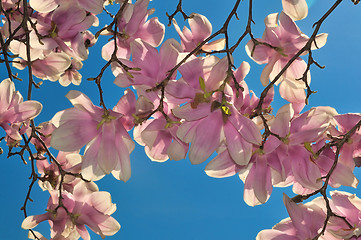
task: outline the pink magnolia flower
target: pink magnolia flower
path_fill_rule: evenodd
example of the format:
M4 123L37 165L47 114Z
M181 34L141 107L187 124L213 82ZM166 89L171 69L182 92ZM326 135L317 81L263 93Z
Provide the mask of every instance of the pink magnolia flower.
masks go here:
M341 186L349 186L357 188L359 181L355 176L353 172L355 165L353 160L351 159L348 161L343 159L342 153L340 154L338 162L332 173L328 184L334 188L337 188ZM322 176L326 176L329 172L335 160L335 150L331 148L325 148L319 156L313 157L315 162L319 168L321 172ZM324 138L317 143L312 146L313 153L316 153L320 148L324 146L325 142Z
M325 201L322 197L319 197L306 204L297 204L284 194L284 202L290 217L283 220L271 229L261 231L257 236L256 240L297 240L312 239L320 232L323 227L327 212ZM332 199L329 199L331 210L332 208L333 213L341 217L331 216L327 224L325 233L319 237L319 239L326 240L334 240L339 239L356 240L360 238L361 234L361 222L360 218L361 210L361 200L353 194L339 191L332 191L331 194ZM340 218L344 216L345 220Z
M188 150L188 145L179 139L176 134L180 123L167 123L163 116L155 119L150 119L141 125L137 126L134 130L134 138L140 145L145 146L145 151L148 157L153 161L163 162L169 159L176 160L180 160L185 158Z
M40 113L42 106L40 102L30 100L23 102L23 98L19 92L15 90L15 86L13 82L9 79L4 79L0 84L0 125L5 131L8 136L12 139L19 142L22 138L19 132L19 128L18 123L22 123L30 120L36 117Z
M58 166L53 162L50 164L46 158L43 160L38 160L36 163L38 171L41 175L42 179L38 181L40 187L44 190L55 190L59 188L60 180L60 174ZM71 173L76 174L81 172L81 167L82 157L79 153L75 152L72 153L59 151L58 156L57 154L56 161L61 165L63 170ZM73 192L74 186L79 182L84 180L68 174L63 178L62 188L69 192Z
M322 107L314 108L296 117L290 104L289 104L282 107L278 112L275 120L271 125L271 131L281 137L281 142L276 137L271 139L275 142L270 145L276 146L277 141L281 143L276 150L278 155L278 162L271 162L271 166L280 173L285 173L275 184L292 181L293 183L293 191L298 194L305 194L318 189L322 186L321 176L321 172L318 165L310 160L312 154L307 146L324 138L327 131L333 120L333 116L337 115L337 113L333 108L327 107Z
M133 92L128 90L118 103L112 110L108 110L95 106L87 96L80 92L76 91L70 91L66 96L74 106L74 108L67 109L57 113L51 121L57 128L53 133L51 141L51 146L59 150L68 152L77 151L86 145L82 165L82 174L86 179L97 180L101 178L106 174L112 173L114 177L120 180L127 181L130 176L130 162L129 155L134 148L134 143L127 132L133 127L132 114L135 110L135 97Z
M112 203L110 194L107 192L99 192L94 182L91 186L82 181L76 184L72 193L64 191L62 193L62 202L66 210L62 207L56 208L59 204L59 191L51 190L49 192L51 196L48 202L47 208L47 212L41 215L29 216L25 218L22 224L22 228L27 229L31 229L35 227L42 221L48 220L51 227L51 238L54 239L62 238L69 239L78 239L68 237L80 235L85 240L90 240L90 236L86 226L103 238L106 236L113 236L120 228L120 224L110 215L116 211L116 205Z
M132 61L121 60L129 67L135 67L140 69L136 70L130 70L129 72L125 72L117 63L112 66L113 73L117 78L113 81L117 86L122 87L144 85L150 87L154 87L167 77L169 71L177 64L179 53L182 50L180 45L175 39L169 39L162 44L159 51L148 43L141 40L141 39L137 39L130 43L130 47L132 55ZM175 78L176 73L172 76Z
M229 152L233 159L241 165L247 165L250 159L252 151L252 144L261 144L261 135L255 123L251 120L240 113L231 103L226 102L232 100L233 91L231 86L227 84L224 85L225 99L219 89L227 78L227 59L209 58L202 59L196 58L184 64L178 69L182 76L181 80L169 82L167 86L166 91L172 95L188 101L188 103L179 107L173 108L172 112L177 117L185 120L180 126L177 131L177 136L183 141L191 144L189 152L189 159L194 164L198 164L204 161L225 141ZM239 71L235 72L238 81L241 82L240 76L245 76L244 71L248 72L246 68L240 67ZM241 65L247 65L249 66L246 62Z
M42 122L44 123L40 123L36 128L39 133L38 135L42 140L45 144L46 147L50 147L50 143L51 135L55 127L51 122ZM37 149L38 153L43 153L45 152L45 148L41 142L37 139L35 138L31 138L31 143L34 144L35 148ZM31 130L29 127L26 132L29 138L31 135Z
M313 109L301 115L294 117L293 109L291 105L287 104L278 111L275 119L271 120L269 124L271 131L279 136L281 140L274 136L270 135L262 148L260 148L260 144L253 143L250 153L250 160L245 164L239 161L242 157L237 157L231 154L237 142L236 138L225 146L218 150L219 155L209 163L206 168L206 172L209 176L216 177L225 177L234 175L238 172L241 180L245 182L244 193L244 200L248 205L253 206L264 203L268 200L271 194L273 186L282 187L288 186L294 183L294 191L298 193L303 193L309 189L315 190L321 187L321 172L324 172L331 167L333 160L323 156L313 162L309 160L312 155L304 146L304 143L313 142L321 138L327 129L334 114L334 110L326 108ZM337 169L337 173L332 180L332 185L337 186L341 183L347 185L354 185L355 179L353 175L345 177L338 176L347 173L351 173L346 168L340 165ZM246 146L238 145L235 149L246 151Z
M276 76L284 67L288 62L306 43L309 39L306 35L302 33L295 23L285 12L281 12L280 14L276 13L268 15L265 19L266 28L262 38L256 40L270 45L274 48L261 44L255 46L252 40L249 41L246 46L246 52L257 64L267 64L263 70L261 76L261 83L265 86L269 83L269 79L273 80ZM305 86L304 82L299 80L306 71L307 65L303 59L297 58L285 72L276 83L276 85L280 84L280 93L283 98L292 103L300 103L305 101L305 94L304 90ZM315 42L318 44L312 44L312 49L320 48L325 45L327 38L327 34L320 34L316 36ZM310 82L310 75L308 72L307 81Z
M33 14L34 21L37 22L36 32L31 30L30 37L30 44L32 48L44 50L45 51L59 49L74 58L82 60L87 59L88 55L87 47L91 44L86 44L86 39L89 38L87 30L92 26L97 26L99 22L98 18L94 14L90 14L83 9L69 1L70 2L65 2L53 11L53 12L45 14L41 13L37 13ZM43 37L39 40L38 33Z
M360 156L361 148L361 129L356 129L355 133L350 137L349 141L346 142L341 149L340 154L340 161L347 166L353 171L354 167L355 167L355 163L354 159ZM361 114L349 113L347 114L343 114L335 116L336 124L330 130L330 134L333 136L341 136L345 134L353 128L361 119Z
M83 65L82 62L75 59L71 59L71 64L65 72L60 75L59 82L61 85L66 87L67 86L71 83L75 85L80 85L82 77L82 75L77 71L81 69Z
M196 13L191 13L188 19L188 22L191 29L184 27L182 31L180 29L175 19L173 19L173 24L181 39L182 46L185 52L190 52L198 46L202 42L209 37L212 33L212 26L208 19L204 16ZM202 46L202 50L206 51L219 50L224 49L225 45L225 40L226 39L222 38L206 44Z
M321 198L314 199L313 201L305 204L296 204L287 196L285 194L283 199L289 215L290 217L283 220L279 223L275 225L272 229L263 230L257 235L256 240L298 240L313 239L321 230L323 226L326 216L323 209L324 207L323 199ZM335 240L337 239L327 232L325 234L320 236L319 239L324 240Z
M71 60L69 56L63 52L61 53L50 52L49 54L33 61L32 62L32 71L33 75L43 80L47 79L51 81L57 81L65 71L69 68L71 64ZM27 65L26 61L17 57L14 61L19 61L13 63L13 66L21 70L25 69ZM11 51L15 53L17 52Z
M329 232L338 239L346 239L355 240L360 239L361 235L361 199L354 194L349 193L340 191L332 191L331 194L332 199L331 204L331 209L338 215L346 218L346 221L353 227L350 227L344 220L335 217L331 217L327 230ZM323 210L326 211L326 209Z
M118 50L116 54L118 58L129 59L130 57L130 43L139 38L146 42L152 46L155 47L159 46L163 39L165 31L164 25L159 22L157 17L154 17L148 20L147 21L148 16L154 12L154 9L148 10L148 5L150 0L139 0L132 4L127 4L127 5L122 15L119 19L118 23L118 27L121 37L117 37L117 41L116 42ZM111 41L105 45L102 50L102 56L105 60L109 60L114 50L114 41Z

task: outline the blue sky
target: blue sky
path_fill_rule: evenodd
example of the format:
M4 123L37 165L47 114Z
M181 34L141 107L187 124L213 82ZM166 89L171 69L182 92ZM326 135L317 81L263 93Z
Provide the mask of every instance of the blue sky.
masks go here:
M282 200L282 193L286 192L290 196L294 196L289 188L283 189L275 188L269 201L262 206L250 207L243 202L243 184L237 176L223 179L210 178L203 171L208 161L200 165L192 165L188 159L162 163L150 162L141 146L137 146L131 156L132 176L127 183L115 180L112 176L108 176L97 182L100 189L111 193L113 202L117 204L117 211L113 215L123 228L114 236L105 239L172 239L176 240L193 239L254 239L259 231L271 227L287 216ZM321 70L313 66L311 70L312 77L311 88L319 92L310 97L310 106L333 106L339 113L360 112L361 92L361 70L360 61L361 51L360 6L354 6L349 0L343 2L324 24L320 31L329 33L328 43L321 49L314 52L315 59L327 68ZM0 220L0 231L3 239L26 239L27 232L19 228L24 216L20 210L29 184L30 166L25 166L19 158L6 159L6 154L2 154L0 160L2 165L0 201L2 213ZM100 56L100 48L107 40L103 37L91 51L89 59L85 62L82 70L83 80L81 87L71 86L67 88L62 87L56 82L45 81L41 89L34 90L34 99L38 99L44 106L43 111L36 121L38 123L49 120L58 111L72 106L64 96L69 90L74 89L82 91L90 97L94 103L98 103L97 88L93 82L87 82L87 78L96 76L105 62ZM184 0L184 10L188 13L195 12L205 15L211 22L215 31L220 28L233 5L233 1L198 0L194 1ZM254 35L260 38L264 30L263 20L268 14L281 11L281 0L254 1ZM259 97L262 87L259 78L264 65L260 66L256 64L245 54L244 46L247 42L243 42L234 55L235 65L239 66L242 61L249 61L252 70L245 80L250 87ZM333 1L325 0L313 0L308 17L297 24L306 35L312 34L312 24L332 5ZM112 107L120 97L124 90L112 84L114 78L109 70L103 78L106 105ZM230 28L231 42L235 42L243 31L247 19L248 1L242 1L238 10L239 21L232 21ZM48 194L42 191L36 186L32 194L33 203L28 204L29 215L40 214L45 210ZM154 0L149 6L156 8L155 14L163 24L167 24L165 12L172 13L177 5L177 0L162 1ZM275 111L285 103L276 93L275 101L272 105ZM172 26L166 28L166 38L172 37L179 39ZM48 223L42 223L38 228L46 237L49 233ZM16 81L16 87L25 96L27 84ZM8 76L3 65L0 69L1 80ZM360 189L349 189L349 191L361 196ZM182 19L177 16L177 23L182 26ZM356 169L357 177L361 177L360 170ZM102 239L96 235L92 235L92 239ZM7 152L3 141L0 146ZM106 23L101 16L101 26Z

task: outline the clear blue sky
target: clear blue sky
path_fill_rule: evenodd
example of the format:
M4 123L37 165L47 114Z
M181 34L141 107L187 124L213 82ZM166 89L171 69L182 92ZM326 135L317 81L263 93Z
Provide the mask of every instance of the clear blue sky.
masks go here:
M197 239L254 239L259 231L271 227L287 216L282 201L282 191L292 196L290 189L279 189L275 188L269 201L262 206L250 207L243 202L243 184L237 176L224 179L209 178L203 171L207 162L195 166L190 164L189 159L159 163L151 162L146 156L141 146L137 146L131 156L132 176L127 183L115 180L112 176L108 176L97 182L100 189L111 193L113 202L117 204L117 211L113 215L123 227L115 236L105 238L126 240L139 239L170 239L174 240ZM327 65L323 70L313 67L311 72L312 76L311 88L319 92L311 96L310 106L333 106L339 113L360 112L361 92L361 67L360 63L361 49L360 6L355 6L347 0L334 12L321 28L321 32L329 33L328 43L321 49L314 52L315 59L322 65ZM30 166L24 166L19 158L6 159L7 149L2 141L1 145L6 152L0 158L2 164L0 202L1 209L0 226L1 239L26 239L27 231L20 228L23 217L21 209L29 183ZM89 59L84 64L82 71L83 81L80 87L71 86L67 88L62 87L56 82L45 81L40 90L34 90L34 98L42 102L44 106L43 113L36 119L37 123L49 120L58 111L72 106L64 96L71 89L81 90L91 98L94 103L98 103L97 88L93 82L87 82L87 78L96 76L105 62L101 58L100 53L101 45L107 41L104 37L91 50ZM220 28L234 3L230 0L219 1L213 0L184 0L184 10L188 13L195 12L205 15L211 21L214 31ZM282 11L281 0L254 1L254 35L261 38L264 28L263 19L270 13ZM245 60L251 64L251 71L246 80L250 88L259 96L261 89L259 78L263 66L259 66L246 56L243 43L234 55L236 66ZM307 18L297 23L302 31L308 35L312 32L311 26L331 5L335 1L323 0L313 0ZM114 78L109 70L103 78L104 83L105 101L109 107L113 106L124 90L112 84ZM33 203L28 204L28 213L31 215L44 213L49 194L42 191L36 186L32 194ZM242 1L238 13L240 21L231 21L231 42L234 42L243 31L247 17L248 1ZM150 5L156 9L154 16L158 16L162 23L167 24L165 12L173 13L178 0L153 0ZM50 236L48 223L42 223L37 229L46 236ZM166 38L172 37L179 39L172 26L166 28ZM276 109L286 103L279 98L277 90L277 95L272 106ZM27 84L16 81L16 87L25 95ZM1 80L8 76L3 65L0 69ZM360 197L361 190L349 189ZM177 16L177 21L180 26L183 20ZM361 177L360 170L356 168L357 176ZM92 239L102 239L96 235L92 235ZM106 23L101 17L101 27Z

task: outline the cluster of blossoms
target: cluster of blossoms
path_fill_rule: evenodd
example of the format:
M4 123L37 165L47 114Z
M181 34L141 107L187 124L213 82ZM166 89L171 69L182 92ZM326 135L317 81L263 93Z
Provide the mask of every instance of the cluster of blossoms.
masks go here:
M131 175L130 154L136 145L128 133L134 128L134 140L145 148L146 155L153 161L182 160L188 156L193 164L202 164L216 151L216 156L205 166L205 171L210 177L221 178L238 174L244 184L244 200L250 207L268 202L273 187L293 186L294 193L304 195L317 191L326 183L333 187L346 186L356 187L358 182L353 173L355 166L360 166L361 152L361 129L356 130L340 150L336 146L339 136L345 136L361 119L359 114L339 114L332 107L315 107L301 114L307 97L305 91L310 83L309 65L299 56L326 45L327 34L319 34L312 40L300 31L295 22L307 16L307 5L305 1L283 0L283 12L268 15L265 20L266 28L262 38L252 39L246 44L246 52L257 64L267 64L259 77L264 85L279 85L280 96L289 102L278 110L276 115L272 115L273 87L260 99L249 89L245 81L251 65L244 61L234 71L232 57L219 58L211 52L223 50L226 45L226 39L204 42L212 33L212 26L206 17L195 13L190 15L188 21L190 28L181 29L174 19L173 24L181 40L169 39L163 42L165 28L156 17L148 19L155 10L147 8L150 0L138 0L133 4L129 1L118 1L123 8L114 18L115 29L106 26L100 34L113 36L110 42L103 46L102 57L110 63L116 86L128 88L113 109L97 106L83 93L71 89L66 96L74 107L58 112L50 121L39 125L36 132L29 127L29 121L38 115L42 105L34 101L22 102L21 95L14 90L14 83L5 79L0 85L0 124L6 131L8 145L15 146L22 139L21 135L26 133L37 151L36 162L40 186L50 194L46 213L27 217L22 224L23 229L31 229L47 219L51 227L51 239L91 239L86 226L102 237L115 234L121 227L111 215L116 208L107 192L100 191L94 182L111 173L118 180L127 181ZM59 81L61 85L80 84L81 76L78 71L88 56L88 48L97 42L95 36L88 31L89 27L99 25L97 16L109 1L30 0L28 9L24 9L21 1L2 0L2 6L8 14L0 30L4 37L12 39L8 49L19 56L14 62L14 66L21 69L31 63L33 74L38 78ZM320 233L329 210L322 197L305 204L296 204L286 196L284 201L290 216L272 229L260 232L257 239L309 239ZM347 193L333 191L330 206L335 216L330 219L323 239L356 239L361 236L360 223L361 200ZM21 27L24 11L28 12L28 33ZM48 161L51 147L59 151L58 157ZM310 41L311 47L306 51L299 53ZM284 72L285 66L298 55Z
M0 31L4 37L11 39L9 46L9 50L13 53L19 56L19 58L14 59L14 66L19 69L24 69L27 65L28 60L31 61L32 71L33 75L41 79L46 79L52 81L58 81L63 86L67 86L71 83L79 86L82 77L78 70L82 68L82 62L88 58L88 48L94 45L96 41L95 37L88 29L92 26L97 26L99 21L95 14L102 13L104 0L89 1L53 0L42 1L38 0L33 0L24 6L23 1L7 0L2 0L3 10L7 13L6 18L3 18L3 26ZM28 41L25 29L21 27L25 10L29 16L27 23L28 32ZM27 49L29 47L29 60ZM23 8L27 5L27 9Z
M320 233L327 215L327 209L323 198L319 197L305 204L297 204L284 194L284 202L290 217L283 220L270 230L264 230L259 233L256 239L260 240L283 239L281 240L312 239ZM353 194L339 191L332 191L331 194L332 199L329 199L331 208L335 215L330 217L325 233L319 237L319 239L326 240L332 240L343 239L356 240L360 238L361 230L361 222L360 218L361 210L361 200ZM336 216L343 216L341 218Z

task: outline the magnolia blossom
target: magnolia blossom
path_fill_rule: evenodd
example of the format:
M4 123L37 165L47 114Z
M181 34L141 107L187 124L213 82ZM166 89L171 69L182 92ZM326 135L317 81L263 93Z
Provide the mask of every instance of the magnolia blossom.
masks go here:
M319 197L306 204L297 204L284 194L284 202L290 217L283 220L271 229L261 231L257 236L256 240L297 240L312 239L320 232L323 227L327 212L324 199ZM355 240L361 238L361 223L360 219L361 207L361 200L353 194L340 191L331 191L331 199L329 199L331 209L336 216L331 216L327 224L325 233L321 235L318 239L325 240L334 240L338 239Z
M25 218L22 224L22 228L27 229L31 229L35 227L42 221L48 220L51 227L51 239L78 239L78 237L74 238L74 235L82 237L85 240L90 240L90 236L86 226L103 238L106 236L113 236L120 228L120 224L110 215L116 211L116 205L112 203L110 194L107 192L100 192L95 184L89 185L82 181L76 184L72 193L64 191L62 193L62 202L63 206L57 208L59 204L59 190L53 190L49 191L51 196L48 202L47 208L47 212L41 215L29 216Z
M130 47L132 55L132 61L122 60L127 66L137 68L137 70L130 70L127 72L117 64L112 65L113 74L117 77L114 82L117 86L122 87L144 85L150 87L154 87L167 77L168 72L177 64L179 56L179 52L181 52L181 46L175 39L169 39L163 43L158 52L156 48L145 42L140 39L137 39L130 43ZM175 73L171 78L175 78Z
M66 96L74 106L74 108L67 109L57 113L53 118L52 123L58 128L52 133L51 146L59 150L69 152L80 150L84 146L86 146L82 163L82 174L86 179L97 180L101 178L106 174L112 173L114 177L120 180L127 181L130 177L130 163L129 154L134 150L134 143L127 132L131 129L133 125L131 117L135 110L135 97L133 91L126 91L124 96L120 100L113 110L105 109L95 106L87 96L80 92L72 90Z
M67 86L71 83L75 85L80 85L82 77L80 73L77 71L81 69L83 65L82 62L79 61L75 59L72 59L71 64L69 67L64 73L60 75L59 82L61 85L66 87Z
M38 182L40 187L44 190L57 190L60 186L61 176L58 165L55 162L49 163L46 158L42 160L37 160L36 164L38 171L41 175L41 180L40 178ZM55 160L61 165L63 170L69 172L73 174L77 174L81 172L81 167L82 157L79 153L75 152L71 153L59 151L59 152ZM63 189L69 192L73 191L75 185L81 181L81 179L69 174L66 174L63 179L62 186ZM90 182L86 184L91 184Z
M5 131L8 136L12 139L19 142L22 138L19 132L19 124L30 120L36 117L40 113L42 106L39 102L30 100L23 102L23 98L19 92L15 90L15 86L13 82L9 79L4 79L0 84L0 125Z
M35 9L41 5L44 9L37 12L32 11L29 6L29 21L37 24L29 24L29 42L25 45L25 34L21 31L18 32L16 39L10 41L9 50L20 57L15 59L13 66L19 69L24 69L27 65L27 60L31 61L33 75L41 79L47 79L53 81L60 80L61 85L66 86L72 82L78 86L81 80L81 76L78 71L82 66L82 61L88 58L88 47L93 46L96 40L93 35L87 30L92 26L98 26L98 18L94 15L72 1L48 1L30 1L30 5L34 5ZM7 26L3 33L7 36L8 25L12 27L21 24L22 18L15 15L11 18L3 18L4 24ZM28 59L28 49L30 52L30 59ZM96 1L85 1L94 3Z
M87 47L85 44L86 37L83 36L89 34L86 30L93 26L97 26L99 22L98 18L94 14L90 14L83 9L75 5L75 6L70 2L65 2L52 12L47 14L36 13L32 16L37 23L36 30L31 31L30 36L30 45L32 48L44 50L44 51L58 49L57 51L61 50L71 57L81 60L85 60L88 56ZM38 33L43 37L39 39Z
M203 59L196 58L181 66L179 70L182 75L180 80L170 82L167 87L167 92L174 96L189 101L185 105L172 109L173 114L184 121L177 130L177 136L183 141L191 144L189 152L189 159L194 164L198 164L204 161L216 150L220 147L223 141L225 141L229 152L234 160L241 165L247 165L250 159L252 151L252 144L261 144L261 135L258 128L254 122L241 114L237 108L232 105L232 96L236 95L233 91L232 86L224 83L228 79L227 72L227 59L210 58ZM241 82L249 70L249 64L244 62L235 74L237 81ZM224 88L225 96L222 95L218 88Z
M198 46L202 42L209 37L212 33L212 26L208 19L204 16L196 13L191 13L188 19L188 22L191 29L184 27L182 31L180 29L175 19L173 17L173 24L181 39L182 46L185 52L190 52ZM220 50L224 49L225 45L225 40L226 39L222 38L203 45L201 49L205 51Z
M347 224L343 219L332 217L328 226L328 230L332 235L338 239L345 239L356 240L361 238L361 199L354 194L349 193L340 191L332 191L331 194L332 201L330 206L337 215L345 217Z
M326 216L322 209L324 205L321 198L318 198L311 202L306 204L297 204L292 201L288 196L284 195L283 201L291 218L286 218L269 230L263 230L257 235L256 240L298 240L313 239L319 232L323 226ZM327 232L325 233L327 234L321 235L319 239L324 240L333 240L337 239Z
M231 176L238 173L241 180L245 182L244 193L244 199L247 204L252 206L264 203L268 200L271 194L273 186L281 187L285 187L293 184L293 189L295 193L302 194L306 194L318 189L322 186L321 178L323 173L327 174L333 162L332 158L323 154L313 161L309 159L314 157L311 147L311 143L320 141L324 143L325 134L330 125L333 120L333 116L337 114L334 109L325 107L314 108L300 115L295 115L291 104L288 104L279 109L275 118L270 120L269 124L270 130L274 135L269 136L263 146L261 147L260 143L252 142L251 148L249 152L248 162L241 162L241 153L238 156L231 152L237 150L244 155L247 151L247 147L235 138L231 141L226 141L227 145L218 150L219 155L210 162L206 168L206 173L210 176L219 178ZM335 168L335 175L331 179L330 184L335 187L342 185L353 186L357 186L357 180L349 169L341 164Z
M263 70L261 76L261 83L265 86L269 83L269 79L272 81L286 65L290 59L296 55L301 48L303 48L309 39L306 35L302 33L295 23L285 12L281 12L280 14L276 13L268 15L265 19L266 28L264 33L262 39L255 39L259 42L257 45L251 40L247 43L246 48L247 53L253 60L259 64L267 64ZM280 96L292 103L299 103L304 102L306 96L304 90L306 88L305 84L301 79L304 73L306 73L307 65L301 58L297 58L287 69L277 81L276 85L280 84ZM315 40L312 44L312 50L320 48L325 45L327 38L327 34L320 34L316 36ZM307 80L310 84L310 75L307 71ZM261 44L263 43L268 44L268 45Z
M361 133L360 129L356 129L355 133L351 136L349 140L344 144L340 152L340 162L344 164L353 170L355 166L355 159L361 156ZM344 135L354 127L361 119L361 114L350 113L348 114L344 114L335 116L336 124L330 129L330 133L334 136Z
M148 16L154 12L154 9L148 10L148 5L151 0L139 0L132 4L127 4L123 13L118 20L118 30L119 34L117 36L116 42L118 50L116 54L118 58L130 59L130 45L135 39L139 38L146 42L152 46L155 47L159 46L163 39L164 35L165 29L164 25L159 22L157 17L152 18L147 20ZM107 60L109 60L114 50L114 41L110 41L110 42L103 46L102 53L102 57ZM113 33L106 32L102 34L111 34Z
M176 123L177 121L175 118L174 123L169 123L162 117L154 119L150 119L141 125L137 126L134 130L134 141L135 139L139 145L145 146L145 151L147 155L150 159L154 161L163 162L169 159L180 160L185 158L188 150L188 145L178 138L176 133L179 127L180 123Z
M41 134L38 134L39 137L42 141L42 142L37 139L37 138L32 137L30 140L33 145L34 143L35 148L37 149L38 153L42 153L45 152L45 147L49 147L50 147L50 143L51 135L55 127L51 122L42 122L44 123L40 123L36 128L36 130ZM29 138L31 135L32 131L33 130L29 128L26 132ZM43 142L45 145L45 146L41 143Z
M32 62L32 71L33 75L43 80L47 79L51 81L57 81L66 70L70 67L71 63L71 59L67 54L63 53L58 53L52 52L47 55L33 61ZM14 67L22 70L27 66L27 62L24 60L16 57L15 61L19 61L13 63ZM17 51L12 51L15 52Z

